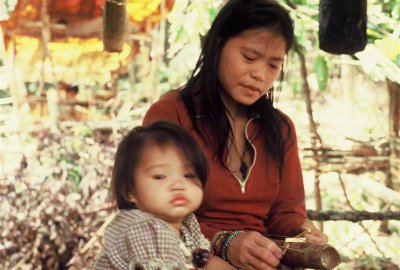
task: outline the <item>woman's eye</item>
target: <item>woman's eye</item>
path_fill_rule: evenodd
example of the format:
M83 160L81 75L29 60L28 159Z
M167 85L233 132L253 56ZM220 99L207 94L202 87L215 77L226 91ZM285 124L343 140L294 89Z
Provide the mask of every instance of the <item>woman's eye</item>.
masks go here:
M274 70L281 70L282 68L282 63L271 63L270 65L269 63L270 68Z
M153 175L153 179L160 180L164 179L166 176L165 175L157 174L158 175Z
M242 54L244 58L248 61L252 61L256 59L255 58L248 56L244 54Z

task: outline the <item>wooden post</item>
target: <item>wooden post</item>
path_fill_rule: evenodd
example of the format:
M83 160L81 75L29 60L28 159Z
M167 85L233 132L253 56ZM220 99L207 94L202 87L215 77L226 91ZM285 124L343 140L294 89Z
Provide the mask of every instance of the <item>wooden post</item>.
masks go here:
M294 48L299 58L300 64L300 71L303 83L302 88L306 103L307 112L309 120L309 129L311 138L311 142L313 150L313 160L315 161L315 165L314 169L315 173L314 186L314 193L316 206L316 210L321 211L322 209L321 193L320 188L320 180L321 172L319 168L320 166L320 155L317 148L318 144L321 148L323 146L322 139L318 133L317 126L314 120L313 114L311 93L311 89L309 85L307 80L308 74L306 63L305 56L302 50L297 43ZM323 231L323 222L319 222L318 226L321 231Z
M400 153L397 149L396 142L398 142L400 129L400 86L399 84L388 79L386 79L387 87L389 94L389 116L388 114L389 122L389 149L390 147L389 166L390 166L389 171L385 180L385 186L396 191L400 191L400 182L396 176L400 174L400 169L395 163L399 163L400 157ZM379 230L386 233L390 233L389 225L389 221L387 220L382 222ZM381 205L383 208L386 204L382 201Z
M399 84L388 79L385 81L387 82L387 86L389 93L389 130L390 136L399 137L400 135L400 86Z

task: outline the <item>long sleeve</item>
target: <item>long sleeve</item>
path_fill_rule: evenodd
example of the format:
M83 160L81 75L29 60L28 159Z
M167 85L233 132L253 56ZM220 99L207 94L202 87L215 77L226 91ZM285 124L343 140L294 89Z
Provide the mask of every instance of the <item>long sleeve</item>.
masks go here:
M271 207L267 222L268 232L272 234L283 235L297 235L300 224L306 219L305 202L305 196L302 172L298 152L297 140L295 128L291 120L288 118L290 124L291 130L289 145L285 153L284 167L278 195L275 201Z

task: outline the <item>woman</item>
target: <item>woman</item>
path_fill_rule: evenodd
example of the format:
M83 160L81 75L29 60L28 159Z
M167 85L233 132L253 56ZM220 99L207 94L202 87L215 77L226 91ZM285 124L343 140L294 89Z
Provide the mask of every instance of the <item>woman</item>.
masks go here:
M190 79L181 89L169 92L151 106L142 123L146 124L158 119L168 119L179 124L189 131L200 144L208 158L210 165L210 175L205 190L205 197L202 205L196 214L203 233L212 241L213 250L215 254L230 262L235 267L245 269L275 269L279 264L282 257L282 250L268 237L277 236L295 236L301 234L308 241L323 244L327 243L327 237L316 228L306 217L304 186L298 152L296 135L292 120L282 112L273 107L274 82L279 81L280 88L284 73L283 68L289 51L293 44L294 34L292 21L287 11L278 2L270 0L230 0L221 10L214 21L205 39L197 65Z

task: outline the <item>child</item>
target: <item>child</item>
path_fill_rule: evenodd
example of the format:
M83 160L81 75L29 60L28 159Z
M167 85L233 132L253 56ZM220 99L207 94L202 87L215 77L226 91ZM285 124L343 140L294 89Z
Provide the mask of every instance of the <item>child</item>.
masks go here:
M177 125L163 121L158 121L145 127L135 127L119 144L116 155L112 178L112 189L119 211L116 216L107 227L105 234L105 246L94 262L92 269L149 269L153 270L192 269L203 267L209 259L210 242L201 234L199 225L193 213L200 205L203 198L203 190L208 174L208 164L205 156L193 138L183 129Z

